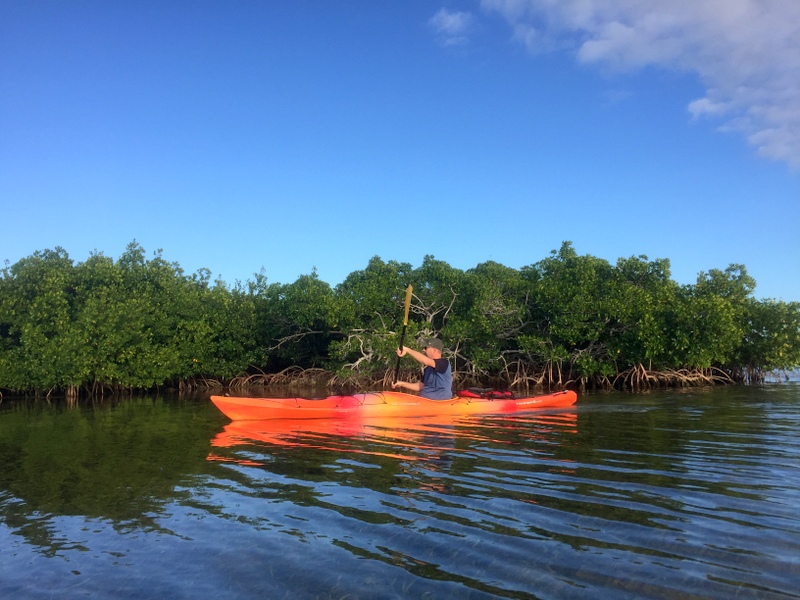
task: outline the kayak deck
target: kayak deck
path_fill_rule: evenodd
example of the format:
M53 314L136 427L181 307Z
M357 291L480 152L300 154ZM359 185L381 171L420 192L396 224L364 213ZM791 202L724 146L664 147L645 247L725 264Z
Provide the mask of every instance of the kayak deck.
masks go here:
M535 397L492 399L457 396L449 400L431 400L415 395L391 391L331 396L321 399L211 396L212 401L220 411L233 420L359 418L488 414L509 413L547 408L571 407L578 399L575 391L563 391Z

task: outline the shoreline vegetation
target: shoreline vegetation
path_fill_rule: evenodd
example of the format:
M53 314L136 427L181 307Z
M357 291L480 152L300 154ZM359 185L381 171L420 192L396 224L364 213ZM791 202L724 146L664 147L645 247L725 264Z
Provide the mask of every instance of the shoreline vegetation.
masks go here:
M414 289L406 340L440 336L454 368L455 388L494 387L523 392L558 389L630 389L760 382L800 366L800 303L754 298L755 283L742 264L700 273L695 284L681 285L671 279L669 259L621 258L615 264L589 255L579 255L569 241L540 261L517 270L489 261L464 272L427 255L420 267L375 257L335 287L319 279L315 270L289 284L269 283L263 270L246 282L213 281L207 268L187 276L177 263L165 261L159 249L148 259L144 249L133 240L117 261L98 251L76 264L62 248L40 251L0 270L0 395L94 397L160 389L185 391L252 388L319 389L322 395L389 388L393 376L406 287L410 282ZM417 373L408 360L400 378Z

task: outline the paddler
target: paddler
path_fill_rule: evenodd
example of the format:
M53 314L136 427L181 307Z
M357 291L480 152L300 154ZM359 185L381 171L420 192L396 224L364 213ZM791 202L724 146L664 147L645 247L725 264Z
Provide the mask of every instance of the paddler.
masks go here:
M422 397L437 400L448 400L453 397L452 388L452 371L450 363L447 359L442 358L443 345L442 341L436 338L428 338L421 341L422 353L404 346L396 351L400 358L408 354L424 366L422 380L412 383L404 381L397 381L392 384L393 388L400 387L419 392Z

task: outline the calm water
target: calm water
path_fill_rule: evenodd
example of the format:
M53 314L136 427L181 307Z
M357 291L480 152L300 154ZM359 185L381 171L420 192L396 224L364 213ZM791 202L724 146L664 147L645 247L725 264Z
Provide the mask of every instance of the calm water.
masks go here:
M519 417L402 421L392 424L261 424L245 428L231 425L206 398L145 397L78 407L0 403L0 598L665 598L800 598L800 383L760 387L581 396L574 409Z

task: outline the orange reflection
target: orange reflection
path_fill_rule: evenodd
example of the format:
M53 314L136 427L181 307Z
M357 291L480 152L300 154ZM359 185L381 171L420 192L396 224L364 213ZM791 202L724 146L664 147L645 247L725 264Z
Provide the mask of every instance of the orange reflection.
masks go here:
M573 411L564 413L536 413L508 416L426 417L358 419L273 419L258 421L232 421L210 441L214 448L234 448L256 444L288 448L297 447L335 452L387 457L407 461L430 461L439 459L445 452L450 454L471 451L476 443L484 444L514 446L540 442L552 445L558 434L577 434L577 413ZM207 459L253 466L260 464L247 459L231 458L212 452Z
M254 442L284 447L298 447L390 457L405 460L420 460L426 458L425 453L441 450L441 444L433 444L430 440L441 441L451 447L455 436L453 430L454 424L453 418L432 419L379 419L348 420L336 419L272 419L260 421L233 421L211 440L212 447L227 448L250 444ZM360 446L354 442L364 442Z

